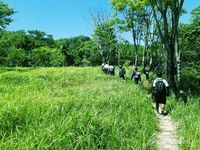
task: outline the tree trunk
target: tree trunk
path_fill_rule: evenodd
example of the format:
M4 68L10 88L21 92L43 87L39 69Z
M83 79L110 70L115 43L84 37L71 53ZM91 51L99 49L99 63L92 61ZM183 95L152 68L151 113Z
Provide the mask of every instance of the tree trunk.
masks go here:
M180 50L178 44L178 35L179 37L178 30L178 26L179 22L180 14L184 1L185 0L178 0L180 1L174 0L173 1L173 13L174 11L173 15L174 21L173 25L174 35L174 41L176 61L176 67L177 79L176 77L177 81L177 95L178 97L176 98L179 98L180 94L179 96L180 92L179 93L180 89L181 71L181 65L180 54Z
M142 62L143 60L142 64L143 62L143 69L145 69L147 60L148 44L148 37L147 32L145 33L144 46L143 58ZM148 29L147 30L148 32Z
M134 48L135 52L135 61L133 61L133 62L136 68L137 66L138 52L138 48L136 40L136 34L133 28L132 32L132 36L135 49Z
M143 66L143 70L146 66L147 58L147 46L146 43L144 47L143 58L142 62Z
M178 35L176 35L175 40L175 52L176 56L175 54L176 58L176 66L177 80L177 97L178 99L180 97L179 93L180 95L180 86L181 72L181 64L180 55L180 51L178 45Z
M177 87L174 75L175 74L174 71L175 71L174 64L175 66L174 59L174 50L173 46L171 47L167 45L166 46L168 55L167 60L167 68L168 68L167 70L168 74L168 78L169 84L171 87L171 91L177 98Z
M137 66L137 58L138 60L137 52L135 52L135 63L134 64L136 68Z

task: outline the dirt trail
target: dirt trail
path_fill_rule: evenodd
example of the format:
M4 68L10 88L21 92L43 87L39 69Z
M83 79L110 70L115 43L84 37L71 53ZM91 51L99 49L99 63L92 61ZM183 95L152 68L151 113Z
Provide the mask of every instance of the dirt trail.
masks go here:
M178 143L176 133L176 127L172 121L170 116L163 116L159 115L158 118L159 118L160 126L160 132L158 134L158 138L157 142L158 140L157 146L158 144L158 150L178 150Z

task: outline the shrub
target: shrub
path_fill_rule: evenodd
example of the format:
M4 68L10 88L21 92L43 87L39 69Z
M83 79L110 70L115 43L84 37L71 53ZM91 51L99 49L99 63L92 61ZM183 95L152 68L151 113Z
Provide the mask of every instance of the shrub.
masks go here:
M47 67L52 66L62 66L64 60L64 56L62 54L58 49L45 47L39 47L41 48L34 49L31 55L31 62L32 66L43 66Z
M12 67L15 66L22 66L26 57L26 54L23 49L11 48L10 52L8 54L7 59L6 57L7 65Z

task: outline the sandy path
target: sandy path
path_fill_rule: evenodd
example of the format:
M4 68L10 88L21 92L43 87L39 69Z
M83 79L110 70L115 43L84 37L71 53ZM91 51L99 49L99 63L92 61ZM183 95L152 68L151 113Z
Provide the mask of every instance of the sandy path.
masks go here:
M172 121L170 116L163 116L159 115L158 118L159 118L160 126L160 130L158 134L158 139L157 143L158 147L158 150L178 150L178 144L176 134L176 127Z

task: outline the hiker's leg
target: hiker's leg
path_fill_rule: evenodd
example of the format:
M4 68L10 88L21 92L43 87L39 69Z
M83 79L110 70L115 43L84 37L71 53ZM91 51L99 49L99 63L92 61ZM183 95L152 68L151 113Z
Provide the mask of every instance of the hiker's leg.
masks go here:
M162 105L163 104L159 103L159 114L163 113L162 112Z
M159 104L160 103L156 102L156 110L159 114Z
M164 116L165 112L166 114L165 109L165 104L161 104L161 112Z
M166 113L165 110L165 104L163 104L163 114Z

